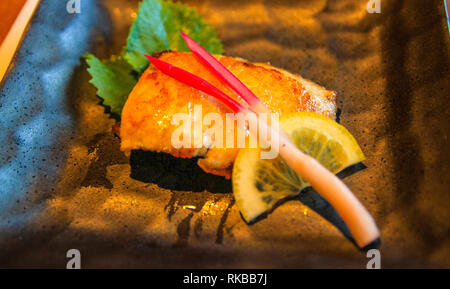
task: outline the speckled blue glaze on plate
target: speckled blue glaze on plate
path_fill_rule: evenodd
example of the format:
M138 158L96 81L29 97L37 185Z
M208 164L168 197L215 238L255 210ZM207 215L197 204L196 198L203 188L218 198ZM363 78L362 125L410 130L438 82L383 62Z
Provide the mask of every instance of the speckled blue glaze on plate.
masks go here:
M13 65L1 86L0 95L0 141L2 145L0 151L0 231L7 232L18 230L40 207L40 200L52 193L60 168L64 162L64 151L74 125L70 107L67 89L75 68L80 65L80 57L90 49L92 38L100 22L98 17L102 15L94 0L83 0L83 12L79 14L67 14L65 1L42 0L31 22L14 60Z

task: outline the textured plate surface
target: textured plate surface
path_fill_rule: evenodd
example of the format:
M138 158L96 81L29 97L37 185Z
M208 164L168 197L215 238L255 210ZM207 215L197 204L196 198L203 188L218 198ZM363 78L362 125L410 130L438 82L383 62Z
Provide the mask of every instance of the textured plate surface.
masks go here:
M119 151L119 141L110 130L115 121L105 116L80 56L90 50L105 58L120 51L137 7L137 1L115 0L105 1L83 0L81 14L67 14L64 1L42 0L0 93L0 182L0 267L65 267L67 249L78 248L82 255L82 267L218 268L241 267L273 268L336 267L365 268L368 259L345 237L346 229L333 210L312 191L305 192L300 198L286 202L266 218L249 227L244 223L230 193L230 183L219 178L202 174L188 161L175 160L163 155L135 152L128 158ZM450 131L448 103L449 87L449 40L443 1L404 1L382 0L382 14L367 14L365 1L355 0L249 1L185 0L216 27L224 45L225 54L271 64L301 75L338 92L341 121L357 139L367 157L366 169L347 177L345 181L374 216L382 232L382 267L450 267L450 216L448 131Z

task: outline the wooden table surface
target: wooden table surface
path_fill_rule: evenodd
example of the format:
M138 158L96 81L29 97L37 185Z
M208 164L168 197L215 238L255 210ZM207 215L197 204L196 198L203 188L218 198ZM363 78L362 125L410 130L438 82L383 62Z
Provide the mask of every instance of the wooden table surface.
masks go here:
M13 25L14 21L19 13L24 4L25 4L26 0L2 0L0 3L0 43L2 43L12 25Z

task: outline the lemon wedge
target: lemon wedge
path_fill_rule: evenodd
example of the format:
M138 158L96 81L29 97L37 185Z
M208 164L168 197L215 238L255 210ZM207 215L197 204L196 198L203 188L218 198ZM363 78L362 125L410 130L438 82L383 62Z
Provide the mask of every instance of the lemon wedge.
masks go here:
M261 159L260 155L261 149L257 148L246 148L240 150L234 164L232 177L233 193L240 211L246 222L251 222L272 208L279 200L297 195L309 185L303 178L295 173L284 161L280 156L274 159ZM335 174L352 165L359 163L365 159L363 152L353 136L342 126L336 122L317 113L305 112L284 114L280 119L280 126L292 141L300 150L318 160L322 165Z

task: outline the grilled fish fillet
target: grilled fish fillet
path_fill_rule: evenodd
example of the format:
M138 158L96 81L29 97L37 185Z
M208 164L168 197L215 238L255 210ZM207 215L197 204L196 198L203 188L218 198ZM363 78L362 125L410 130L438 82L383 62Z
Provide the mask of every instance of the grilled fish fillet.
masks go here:
M225 114L230 112L225 108L212 103L207 95L176 80L162 73L151 64L144 73L130 94L123 109L120 132L121 140L121 151L128 151L138 149L168 153L176 157L189 158L199 156L198 165L206 172L230 178L233 164L238 152L238 148L173 148L171 141L172 134L177 127L170 122L175 113L186 113L192 116L195 105L201 105L203 116L210 112L216 112L222 114L225 120ZM234 74L273 112L279 114L302 111L317 112L335 120L336 114L336 94L310 81L281 69L263 63L251 63L242 59L224 56L214 56ZM206 80L216 87L235 99L242 102L236 93L210 72L196 58L193 54L181 52L164 52L158 58L186 70Z

